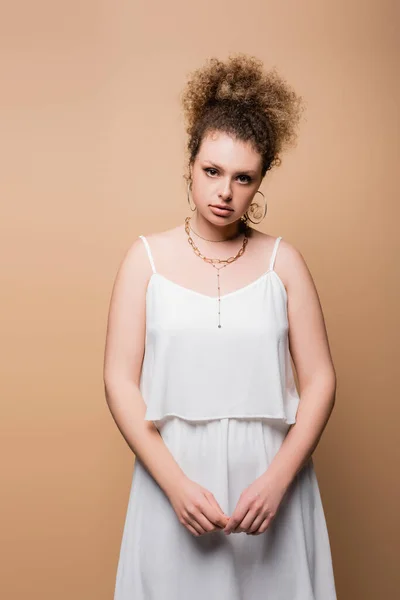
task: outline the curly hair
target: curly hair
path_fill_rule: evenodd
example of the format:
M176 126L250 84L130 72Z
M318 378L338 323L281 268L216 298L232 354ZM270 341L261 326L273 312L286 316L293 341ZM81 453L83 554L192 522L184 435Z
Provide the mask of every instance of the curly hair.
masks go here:
M258 58L241 53L230 54L225 62L213 57L208 59L203 67L197 69L188 75L188 80L181 94L181 98L188 137L187 149L189 166L194 162L204 136L211 131L223 131L243 141L250 141L255 149L262 156L262 178L270 168L281 165L280 153L286 148L295 144L297 136L296 130L304 107L303 98L297 94L278 73L275 68L265 72L263 68L263 62ZM188 173L184 178L189 179Z

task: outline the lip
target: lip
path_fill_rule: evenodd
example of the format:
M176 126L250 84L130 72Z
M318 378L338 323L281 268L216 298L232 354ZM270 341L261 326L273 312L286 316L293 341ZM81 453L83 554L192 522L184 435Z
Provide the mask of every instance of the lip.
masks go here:
M234 210L229 207L225 205L220 205L220 204L218 205L210 205L211 207L226 211L232 212Z
M227 218L230 214L233 210L227 207L223 207L216 205L210 205L210 209L213 214L217 216L222 216L220 217Z

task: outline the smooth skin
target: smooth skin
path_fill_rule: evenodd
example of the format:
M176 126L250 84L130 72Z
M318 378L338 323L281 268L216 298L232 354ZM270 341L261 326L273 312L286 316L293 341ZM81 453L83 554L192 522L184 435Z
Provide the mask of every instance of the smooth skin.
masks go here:
M211 491L187 477L173 457L153 422L144 420L146 406L139 388L140 375L145 348L145 311L146 289L152 273L143 242L139 238L134 241L120 264L113 288L109 311L104 360L104 380L106 399L114 420L127 443L166 494L181 524L196 537L219 529L227 534L245 532L252 536L265 532L275 517L284 496L297 474L312 455L326 426L335 403L336 375L330 351L322 309L313 279L302 255L295 247L282 238L274 267L285 286L288 298L289 342L291 356L298 376L300 401L295 424L291 426L280 448L266 471L242 492L232 515L225 515ZM235 139L223 132L214 132L204 138L191 170L192 179L191 200L198 209L192 214L191 225L197 234L212 241L206 241L192 234L193 239L204 255L215 258L234 256L242 245L243 234L235 238L239 220L252 201L262 205L263 199L257 192L261 182L261 157L250 144ZM180 285L210 296L215 296L215 269L198 257L188 243L183 224L172 229L147 235L158 272ZM220 271L224 289L222 293L229 293L252 282L266 270L266 257L270 256L276 238L253 228L244 255ZM233 208L225 217L212 213L211 204L226 204Z

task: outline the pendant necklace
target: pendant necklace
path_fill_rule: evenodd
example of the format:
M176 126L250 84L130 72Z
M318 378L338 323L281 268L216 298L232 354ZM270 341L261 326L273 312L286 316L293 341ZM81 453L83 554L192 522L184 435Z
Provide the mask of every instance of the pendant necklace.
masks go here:
M191 216L185 218L185 230L188 236L188 242L192 247L195 254L213 266L217 270L218 306L218 328L222 328L221 321L221 314L220 307L221 303L220 284L220 276L219 271L233 262L243 255L248 242L247 229L245 230L243 242L241 247L236 255L227 259L221 259L209 258L203 255L195 244L190 234L190 224Z

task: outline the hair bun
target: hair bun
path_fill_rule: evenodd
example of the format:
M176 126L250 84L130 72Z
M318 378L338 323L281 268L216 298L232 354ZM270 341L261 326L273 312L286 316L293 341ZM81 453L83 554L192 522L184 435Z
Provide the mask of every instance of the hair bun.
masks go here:
M304 106L302 97L298 95L278 73L275 68L264 71L262 59L241 53L230 55L225 62L214 57L208 58L203 66L190 73L181 98L189 141L188 146L192 160L197 151L199 140L206 130L214 128L234 132L239 138L252 140L265 157L266 168L269 168L283 148L294 144L296 137L296 131ZM273 164L279 164L278 160ZM218 114L219 105L221 109Z

